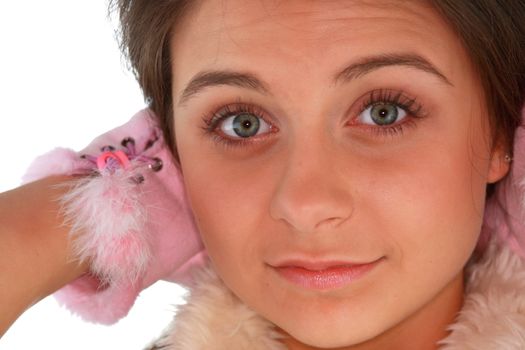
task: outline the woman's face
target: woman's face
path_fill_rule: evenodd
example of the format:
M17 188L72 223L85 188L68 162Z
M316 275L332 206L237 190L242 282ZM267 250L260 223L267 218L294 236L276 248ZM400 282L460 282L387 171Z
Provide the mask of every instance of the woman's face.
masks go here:
M314 346L331 347L355 344L372 339L412 319L432 305L439 310L461 292L461 271L475 246L481 228L486 184L502 177L507 172L500 150L491 153L487 114L479 81L459 40L437 13L420 1L279 1L205 0L177 25L171 47L173 62L173 91L176 143L188 193L202 237L215 268L229 288L248 305L300 341Z

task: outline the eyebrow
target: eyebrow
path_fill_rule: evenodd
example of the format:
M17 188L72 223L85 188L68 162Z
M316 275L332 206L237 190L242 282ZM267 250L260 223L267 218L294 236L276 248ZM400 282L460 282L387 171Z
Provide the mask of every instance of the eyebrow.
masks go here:
M334 75L333 80L334 85L345 83L365 75L381 68L391 66L403 66L413 68L431 74L435 76L448 85L453 86L446 76L427 60L421 56L416 54L386 54L366 57L352 63ZM206 88L220 85L235 86L245 88L258 92L265 95L271 95L268 85L265 83L254 74L249 72L240 72L228 70L209 70L200 72L193 77L180 95L178 105L182 106L190 99L195 96Z

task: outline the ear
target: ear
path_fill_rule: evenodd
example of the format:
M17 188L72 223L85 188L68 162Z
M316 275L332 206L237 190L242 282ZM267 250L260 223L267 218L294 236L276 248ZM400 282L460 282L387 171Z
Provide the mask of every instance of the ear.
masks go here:
M511 163L507 160L505 160L505 156L510 153L506 151L505 147L502 147L500 142L500 145L496 146L493 150L491 156L489 165L489 169L487 179L487 183L495 183L501 179L509 172Z

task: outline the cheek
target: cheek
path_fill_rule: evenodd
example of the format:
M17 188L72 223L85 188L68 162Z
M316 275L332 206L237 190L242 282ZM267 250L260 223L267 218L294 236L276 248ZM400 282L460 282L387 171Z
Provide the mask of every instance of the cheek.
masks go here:
M470 256L477 242L482 224L488 168L488 154L482 131L471 127L466 122L459 126L452 124L454 128L442 130L434 135L427 133L420 143L410 151L378 166L384 170L387 165L393 175L384 186L382 198L375 197L376 208L391 215L376 216L377 224L385 229L385 239L395 245L403 270L418 274L424 271L429 276L441 274L442 278L449 278L463 267ZM423 276L423 282L429 279Z
M268 177L271 173L271 166L260 167L260 163L253 163L248 159L235 162L228 161L214 153L205 152L206 147L199 147L198 143L179 137L178 144L186 189L196 221L208 253L216 268L225 279L241 266L249 266L248 260L255 258L258 254L257 250L263 242L263 232L253 229L262 226L266 197L271 181ZM208 149L213 148L208 145Z

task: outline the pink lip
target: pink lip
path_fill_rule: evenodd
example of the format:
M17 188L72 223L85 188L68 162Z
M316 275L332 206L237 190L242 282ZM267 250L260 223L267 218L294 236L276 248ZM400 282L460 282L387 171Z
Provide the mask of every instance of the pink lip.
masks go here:
M356 264L352 263L336 262L309 262L291 261L273 267L280 276L292 283L308 289L315 289L322 290L338 288L349 284L355 281L373 269L383 258L367 263L360 263Z

